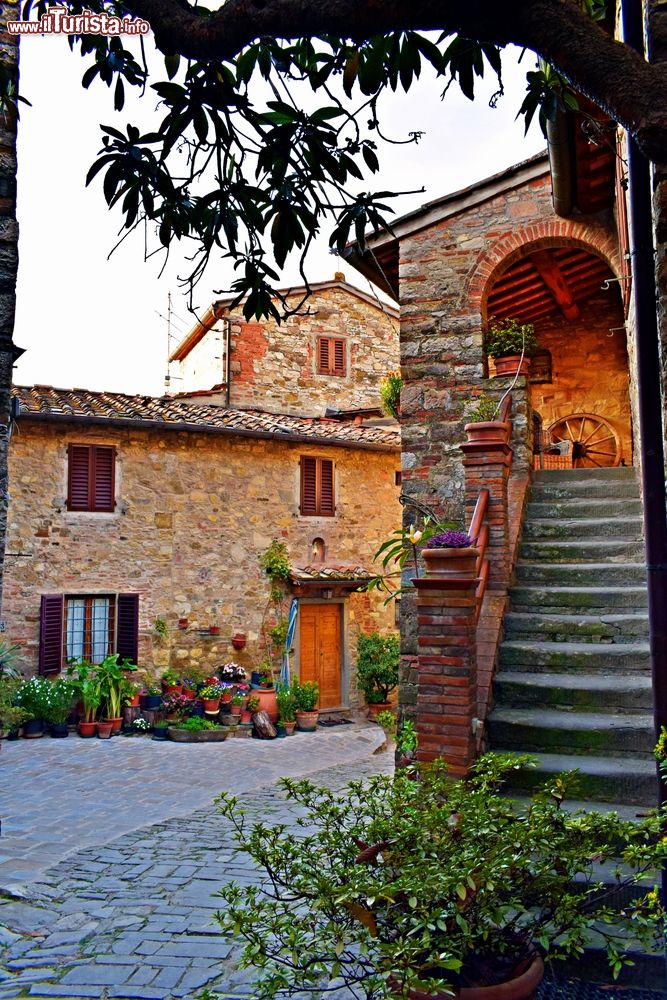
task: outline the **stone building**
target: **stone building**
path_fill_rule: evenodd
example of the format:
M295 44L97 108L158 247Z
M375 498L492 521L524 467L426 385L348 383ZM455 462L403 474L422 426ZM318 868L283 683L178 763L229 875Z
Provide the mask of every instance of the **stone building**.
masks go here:
M293 319L288 340L304 337L303 357L317 350L318 339L332 334L345 345L346 370L320 375L314 365L295 379L309 406L319 385L318 415L300 416L259 409L262 388L256 383L254 407L244 389L247 407L228 406L217 397L157 398L37 386L15 388L15 425L10 454L11 495L7 552L4 611L10 640L18 644L26 671L57 672L70 654L98 659L111 649L133 658L152 675L171 665L185 676L189 666L211 669L233 658L252 669L267 657L266 629L276 622L277 609L269 599L270 586L258 559L275 538L287 545L292 571L287 598L297 597L300 608L291 669L321 682L321 708L356 707L360 702L353 675L357 633L395 628L394 611L362 586L375 571L372 554L400 522L400 442L396 425L378 418L377 383L382 372L364 361L360 301L373 320L386 324L386 314L376 305L341 290L340 283L326 289L327 301L355 298L354 322L330 311L328 323L301 332ZM259 337L283 374L288 365L285 335L280 328L260 335L259 324L233 324L234 350L242 359L239 378L251 353L244 336ZM397 341L386 335L386 361L396 368ZM246 637L240 651L230 644L233 635ZM271 346L280 336L281 352Z

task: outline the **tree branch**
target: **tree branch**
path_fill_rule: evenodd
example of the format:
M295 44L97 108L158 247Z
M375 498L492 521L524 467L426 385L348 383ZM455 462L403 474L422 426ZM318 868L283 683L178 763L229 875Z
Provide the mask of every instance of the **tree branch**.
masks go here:
M373 36L401 30L439 30L502 45L513 43L530 48L555 66L579 89L635 135L644 152L655 162L667 162L667 67L647 63L630 48L614 40L582 11L578 0L517 0L505 5L495 0L451 0L434 5L433 0L333 0L227 0L215 14L202 14L176 0L126 0L127 11L150 22L159 48L167 54L178 52L187 57L208 60L232 59L253 40L266 36L280 38L316 37L328 34L360 43Z

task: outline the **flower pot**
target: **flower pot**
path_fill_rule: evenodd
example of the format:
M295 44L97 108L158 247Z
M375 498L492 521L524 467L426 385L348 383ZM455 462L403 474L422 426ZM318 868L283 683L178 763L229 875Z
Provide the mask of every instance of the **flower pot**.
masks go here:
M181 695L183 689L181 684L166 685L163 682L162 687L163 696L172 695Z
M189 710L191 716L203 717L204 713L204 704L198 700L194 701Z
M78 733L83 738L89 738L95 735L97 727L97 721L85 721L81 720L78 725Z
M259 706L258 711L265 711L268 715L271 722L275 725L279 716L276 697L276 693L275 689L258 688L253 690L253 695L259 698Z
M112 718L108 718L102 721L111 723L111 733L114 734L120 732L122 727L123 721L123 717L116 717Z
M229 706L229 713L236 719L237 723L240 721L242 714L242 709L240 705L233 705L233 704Z
M69 734L69 728L67 722L63 723L52 723L50 727L50 733L52 738L66 738Z
M465 424L464 428L469 442L482 442L487 443L496 442L507 443L510 435L512 426L510 422L496 421L477 421Z
M132 696L132 698L126 703L128 707L139 707L140 703L140 696L137 694Z
M282 724L285 729L286 735L289 736L293 735L296 727L296 719L291 721L284 721Z
M299 730L303 732L314 732L316 729L319 713L318 709L313 711L296 711L296 722Z
M207 713L213 714L219 712L221 699L217 698L218 699L203 699L204 711Z
M537 989L544 975L544 965L541 957L537 954L532 962L524 972L515 978L495 985L487 986L463 987L456 991L455 996L461 1000L529 1000L536 996ZM452 993L440 991L433 993L420 990L410 990L409 994L410 1000L452 1000Z
M367 706L367 717L374 721L379 713L385 711L391 711L392 707L391 703L369 703Z
M285 738L287 734L284 724L280 722L276 723L276 730L277 738Z
M247 709L241 712L241 724L250 724L252 721L252 713Z
M9 741L13 741L18 740L20 733L20 727L11 727L6 733L5 739Z
M140 706L143 711L156 711L160 709L162 703L162 699L161 695L158 694L154 695L140 695Z
M42 719L33 719L23 723L23 737L29 739L42 737L44 733L44 724Z
M168 731L168 736L171 741L182 743L200 743L221 742L226 739L227 733L224 729L213 730L194 732L190 732L174 727L170 727Z
M179 618L178 621L178 628L182 630L186 630L187 629L189 624L189 620L186 618Z
M105 720L103 721L97 721L97 735L99 739L110 739L112 730L112 720Z
M209 633L210 635L214 635L216 636L220 634L220 627L218 626L210 626L209 629Z
M222 704L230 704L232 700L233 695L231 689L222 695L220 700Z
M196 693L194 689L187 687L183 687L182 693L183 697L189 700L194 700Z
M517 374L527 377L530 375L531 361L530 357L525 357L521 360L521 355L507 355L502 357L494 358L495 370L495 377L511 377Z
M168 737L168 729L163 727L153 731L152 739L156 741L166 741Z
M473 547L466 547L462 548L446 548L422 549L428 577L463 578L474 578L476 574L476 563L479 556L479 550Z
M231 642L234 649L238 651L242 650L245 646L247 641L245 633L235 633L232 637Z

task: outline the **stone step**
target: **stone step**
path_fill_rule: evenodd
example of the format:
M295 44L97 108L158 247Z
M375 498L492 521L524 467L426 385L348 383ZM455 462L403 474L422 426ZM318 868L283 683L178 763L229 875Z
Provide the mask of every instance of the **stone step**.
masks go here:
M652 712L653 706L652 682L649 674L615 675L593 674L541 673L501 670L494 678L494 693L498 706L504 708L556 708L604 711L608 709L625 714L638 711L646 713Z
M512 588L510 595L510 610L519 612L558 613L564 610L571 614L612 614L621 609L627 613L647 608L648 600L646 586L607 586L601 576L599 585L587 587L532 585L528 584L517 585Z
M596 538L601 539L608 536L619 538L642 539L642 518L625 516L609 518L582 518L534 519L526 520L523 527L522 540L534 539L544 540L552 538Z
M504 634L506 639L529 639L533 641L543 641L562 642L567 641L625 643L648 638L648 617L646 613L602 615L596 616L569 614L544 614L539 608L531 613L507 612L504 619Z
M648 643L604 643L544 642L511 640L502 642L500 649L500 666L517 670L528 670L537 672L541 666L557 673L564 672L617 673L624 671L650 671L650 655Z
M522 541L519 554L520 558L525 561L560 563L577 562L590 562L599 563L608 561L613 562L625 561L635 563L642 561L645 552L643 539L617 538L593 539L584 537L579 539L559 539Z
M529 522L532 518L567 518L572 519L596 517L642 517L642 501L638 498L632 498L606 499L570 498L558 501L541 501L531 499L526 508L526 518Z
M650 759L655 741L652 715L565 711L552 709L512 708L499 707L490 715L487 724L491 745L508 750L520 750L524 752L567 753L572 755L603 754L631 759L645 757Z
M541 563L532 561L518 560L515 567L516 581L520 584L533 584L544 583L554 586L587 587L601 584L605 586L626 584L632 586L646 585L646 566L641 562L629 563Z
M561 482L566 481L581 482L594 481L615 482L621 480L626 480L637 482L637 470L631 466L616 466L596 469L551 469L535 470L533 476L534 482Z
M657 802L658 790L655 761L642 758L611 758L604 756L593 756L581 757L568 754L549 754L541 753L536 755L537 767L530 769L523 768L512 773L511 786L514 790L525 790L538 787L561 772L579 769L577 794L583 799L598 802L614 802L626 805L636 805L646 809L653 808Z
M615 500L623 498L637 499L639 495L638 485L635 480L624 480L611 483L596 479L592 480L560 481L534 481L532 487L530 496L531 502L560 502L577 499L590 499Z

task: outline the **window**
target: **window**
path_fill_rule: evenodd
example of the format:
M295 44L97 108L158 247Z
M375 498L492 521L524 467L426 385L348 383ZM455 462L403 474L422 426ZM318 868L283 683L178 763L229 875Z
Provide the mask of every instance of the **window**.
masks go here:
M317 343L317 370L318 374L324 374L342 376L346 374L346 361L345 340L343 339L320 337Z
M301 515L308 515L333 516L335 512L334 483L334 464L331 460L306 456L302 456L300 461L301 475Z
M104 512L113 512L115 505L115 448L108 446L71 444L68 449L68 488L67 509L73 511Z
M136 662L138 653L138 594L86 595L72 595L50 594L41 597L40 623L39 672L43 674L58 673L69 657L84 658L93 663L97 663L113 652L119 653L121 660L126 659Z

